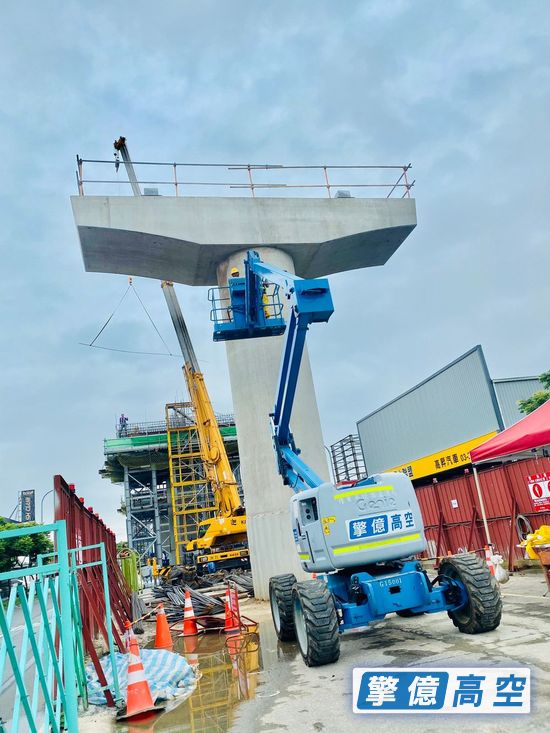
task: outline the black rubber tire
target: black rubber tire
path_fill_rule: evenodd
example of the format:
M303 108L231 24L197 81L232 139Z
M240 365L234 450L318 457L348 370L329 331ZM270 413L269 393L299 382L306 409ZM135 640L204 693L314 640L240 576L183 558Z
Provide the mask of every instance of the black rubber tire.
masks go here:
M333 597L326 584L319 580L310 580L294 584L293 592L293 607L296 636L301 653L306 665L311 667L324 665L336 662L340 654L340 645L339 622Z
M422 615L424 615L424 611L415 612L410 609L402 609L404 610L396 611L396 615L397 615L404 618L410 618Z
M468 597L468 602L461 608L455 611L449 611L448 615L461 633L476 634L488 632L497 628L500 624L502 611L502 601L499 586L495 578L491 574L486 563L475 554L465 554L445 558L441 563L438 574L461 582L465 587Z
M269 596L273 621L277 636L280 641L295 641L296 637L294 621L292 590L296 582L296 577L292 574L284 574L270 578L269 587Z

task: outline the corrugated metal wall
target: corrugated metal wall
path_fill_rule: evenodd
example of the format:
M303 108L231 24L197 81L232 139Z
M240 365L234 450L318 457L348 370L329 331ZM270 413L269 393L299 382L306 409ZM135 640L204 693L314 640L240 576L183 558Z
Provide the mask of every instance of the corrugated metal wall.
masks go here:
M468 550L480 550L486 543L478 499L473 476L470 472L464 476L416 488L416 492L426 529L426 534L429 544L427 556L442 557L449 551L453 553ZM498 552L507 562L512 558L512 563L524 557L524 551L516 546L519 540L516 528L516 515L521 514L527 517L534 529L544 524L550 524L550 512L542 513L534 512L527 489L527 476L543 472L550 472L550 458L540 458L513 462L494 468L478 471L492 542Z
M493 380L494 385L502 416L505 427L509 427L526 416L519 411L517 404L519 400L529 399L535 392L545 389L542 383L535 377L526 377L524 378L517 378Z
M481 346L477 346L443 369L412 389L358 422L357 426L368 472L372 474L425 456L499 429L499 415L493 386L488 374Z

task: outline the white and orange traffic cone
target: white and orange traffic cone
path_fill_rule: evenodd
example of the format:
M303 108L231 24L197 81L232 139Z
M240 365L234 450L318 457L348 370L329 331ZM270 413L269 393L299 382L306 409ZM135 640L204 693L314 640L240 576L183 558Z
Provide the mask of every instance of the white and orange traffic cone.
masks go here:
M197 636L195 635L185 636L183 642L185 651L185 655L188 663L192 668L196 669L199 664L199 657L197 653L198 643Z
M187 589L185 593L184 618L183 623L183 636L193 636L198 634L198 628L192 602L190 593Z
M131 622L127 620L125 623L125 628L126 630L124 636L124 641L125 645L126 653L129 653L130 647L130 639L134 634L133 627Z
M154 705L149 685L146 678L142 662L140 656L139 645L136 637L133 633L129 633L129 647L126 708L120 711L117 716L117 720L143 720L165 710L165 706ZM127 623L127 630L130 625L128 621Z
M492 552L488 545L485 545L484 549L485 551L485 559L490 572L493 577L495 574L495 566L493 562L492 556Z
M172 651L173 649L173 642L170 631L164 608L164 604L160 603L157 608L156 625L156 631L154 649L162 649Z

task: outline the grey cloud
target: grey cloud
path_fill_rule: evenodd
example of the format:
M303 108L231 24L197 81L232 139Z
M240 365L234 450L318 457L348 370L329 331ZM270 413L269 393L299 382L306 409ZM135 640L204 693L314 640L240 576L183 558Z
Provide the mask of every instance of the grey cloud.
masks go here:
M18 489L49 490L53 473L63 472L118 531L124 523L116 511L120 490L99 479L104 437L112 434L117 413L124 411L133 419L159 419L165 402L185 395L179 360L89 351L77 343L94 335L125 289L125 278L84 273L68 199L74 191L74 154L111 159L111 142L118 134L127 134L134 158L157 160L236 161L303 163L414 163L419 227L385 268L337 275L332 280L336 311L329 325L311 331L310 350L327 444L352 431L357 419L480 341L494 376L535 373L549 368L544 325L548 311L548 102L550 13L546 2L328 2L267 1L131 3L109 2L39 3L4 6L0 35L6 71L1 80L0 157L4 166L0 186L2 266L0 296L2 323L0 395L2 480L0 512L12 511ZM227 411L231 406L224 348L212 343L205 289L181 288L179 292L216 407ZM122 311L102 342L143 349L159 344L144 315L132 308ZM175 344L158 283L137 280L136 286L173 349Z

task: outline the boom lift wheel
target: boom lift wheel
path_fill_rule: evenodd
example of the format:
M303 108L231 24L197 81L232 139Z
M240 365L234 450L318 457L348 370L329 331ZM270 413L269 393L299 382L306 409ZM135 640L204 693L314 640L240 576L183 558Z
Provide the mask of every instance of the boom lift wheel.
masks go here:
M294 584L293 592L293 601L294 621L297 639L303 659L307 666L319 666L336 662L340 653L339 623L333 597L325 582L317 580L311 580Z
M292 589L296 582L296 578L294 574L283 574L270 578L269 587L269 596L273 621L277 636L280 641L296 641L293 608Z
M499 587L496 580L491 574L486 563L473 553L457 556L447 557L441 563L439 570L439 575L459 582L465 589L468 599L466 604L457 610L448 612L449 616L460 632L470 634L484 633L496 629L500 624L502 608L502 602Z

